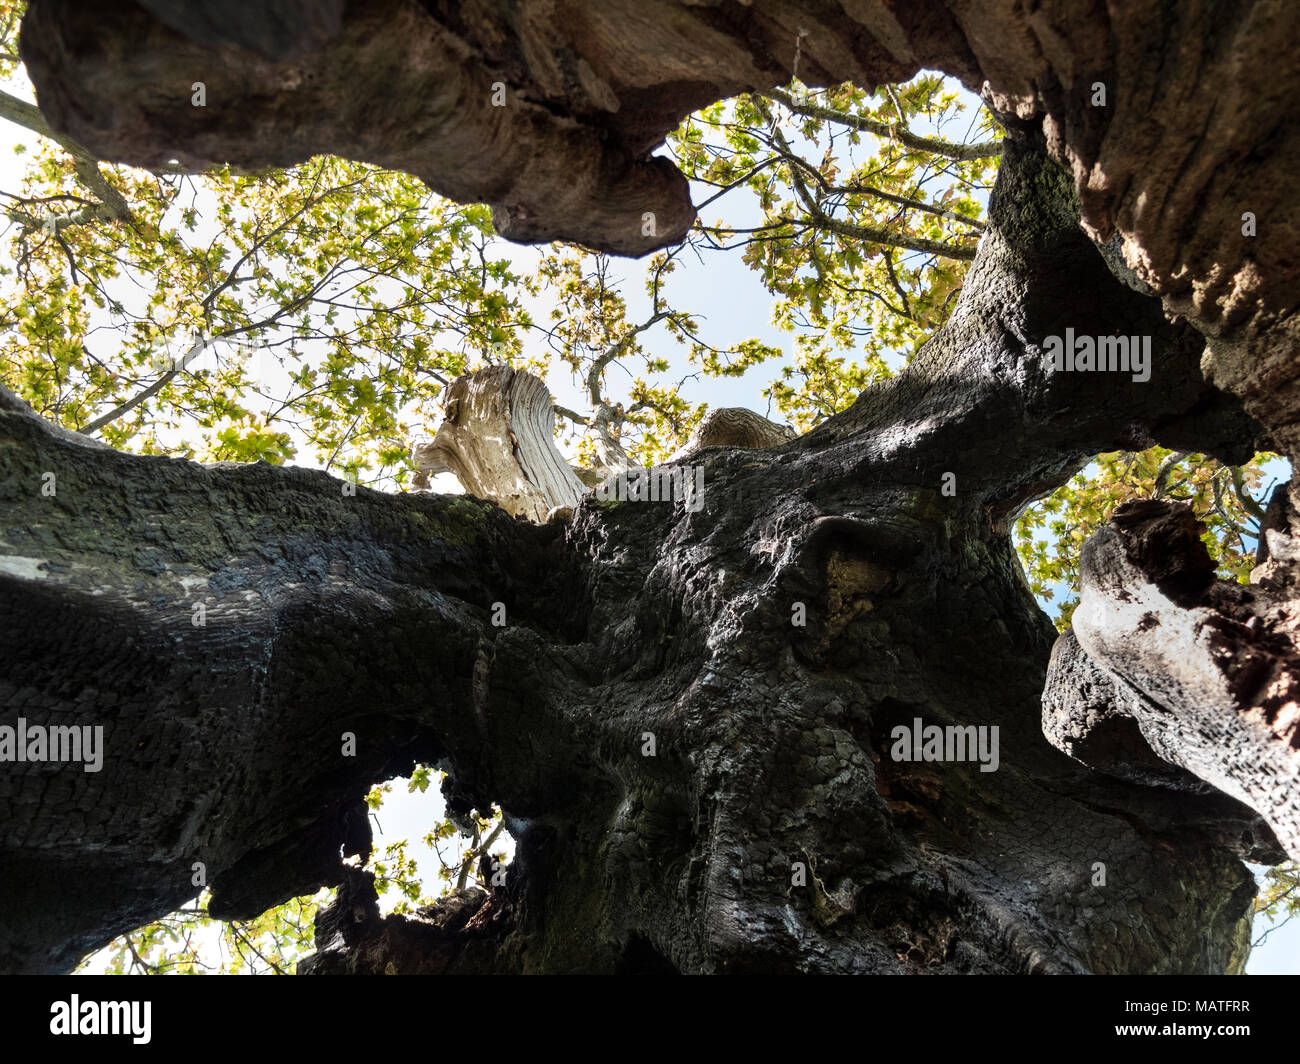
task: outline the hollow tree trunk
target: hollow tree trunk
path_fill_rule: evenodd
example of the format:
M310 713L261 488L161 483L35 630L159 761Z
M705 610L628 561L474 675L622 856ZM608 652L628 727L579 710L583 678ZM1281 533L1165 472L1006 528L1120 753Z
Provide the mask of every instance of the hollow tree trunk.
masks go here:
M13 970L62 970L86 950L191 898L193 862L207 866L215 916L243 917L323 883L343 883L339 904L320 921L312 971L784 971L1179 972L1241 970L1255 885L1239 858L1278 859L1277 845L1256 813L1211 789L1180 792L1088 771L1045 740L1039 710L1054 631L1029 593L1006 531L1013 512L1103 450L1158 442L1242 460L1259 428L1199 376L1200 335L1118 281L1078 226L1074 193L1031 129L1012 128L978 255L951 320L904 372L804 438L766 450L704 450L704 504L583 501L568 522L533 526L472 498L378 495L317 473L257 466L232 469L76 447L24 412L0 413L0 491L6 519L0 582L6 717L106 725L104 771L7 764L0 827L0 963ZM506 884L488 896L459 893L418 918L378 918L367 873L343 866L339 853L366 853L369 833L356 805L371 783L419 761L446 767L453 813L500 803L518 847ZM1041 339L1066 327L1153 337L1152 384L1049 371ZM922 723L999 728L999 763L895 761L894 728ZM342 755L343 732L357 735L356 757ZM506 604L507 626L491 625L494 602ZM40 494L46 471L56 472L57 495Z
M535 527L471 499L352 497L322 473L213 469L80 447L23 412L0 412L0 599L5 719L105 721L109 745L101 774L5 764L0 783L0 964L47 971L190 897L193 861L210 868L215 914L245 915L321 883L341 883L340 902L320 922L314 970L1218 971L1241 968L1252 885L1238 858L1281 856L1265 822L1209 782L1257 803L1288 842L1292 819L1259 777L1289 767L1295 499L1274 500L1259 598L1183 578L1204 568L1184 550L1171 573L1141 547L1187 543L1168 513L1150 536L1125 513L1092 546L1080 629L1057 642L1025 585L1006 533L1013 514L1103 450L1159 443L1240 461L1256 446L1299 452L1297 197L1300 133L1287 112L1300 71L1300 8L1268 2L1095 5L1074 0L918 0L913 4L572 3L564 20L539 1L514 6L276 1L263 16L220 4L33 0L21 47L49 122L106 157L135 162L286 164L329 150L417 172L446 195L491 201L502 233L641 254L679 239L694 216L685 179L651 151L686 112L719 98L786 82L879 84L938 67L986 94L1013 127L984 239L953 318L903 373L803 439L762 451L704 451L704 505L583 502L567 523ZM448 767L453 812L500 801L519 845L504 889L453 896L419 919L378 918L368 876L338 859L369 848L355 805L370 782L416 759ZM1041 341L1069 329L1154 338L1152 382L1045 371ZM892 731L916 721L1001 728L1000 766L894 761ZM1165 666L1206 633L1219 650L1186 684ZM1110 640L1128 580L1152 608ZM1204 336L1212 381L1240 398L1257 424L1200 377ZM209 108L190 106L194 69L206 71ZM1182 720L1197 682L1214 697ZM340 732L358 733L357 756L339 756ZM494 602L507 604L507 627L487 622ZM1208 737L1233 735L1216 761Z

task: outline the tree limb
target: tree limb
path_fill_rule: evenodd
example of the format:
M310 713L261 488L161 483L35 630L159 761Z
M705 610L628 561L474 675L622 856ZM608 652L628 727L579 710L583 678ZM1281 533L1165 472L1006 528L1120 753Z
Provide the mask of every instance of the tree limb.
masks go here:
M108 221L130 222L134 220L129 205L123 196L104 176L98 166L98 161L88 150L72 138L53 131L38 108L0 89L0 117L28 129L56 142L72 156L77 177L99 198L99 203L83 221L92 217Z
M962 161L999 156L1003 150L1002 141L992 141L963 145L936 138L925 137L913 133L901 124L896 125L860 116L850 115L813 104L799 102L784 90L772 89L764 94L795 113L837 123L897 141L912 149L944 157L956 161Z

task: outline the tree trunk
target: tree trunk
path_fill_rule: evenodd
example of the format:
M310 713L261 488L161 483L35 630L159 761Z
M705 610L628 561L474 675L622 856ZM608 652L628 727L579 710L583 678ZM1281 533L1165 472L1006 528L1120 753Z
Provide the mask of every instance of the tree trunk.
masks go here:
M1287 444L1298 419L1279 359L1296 266L1287 240L1247 252L1213 230L1240 212L1194 192L1233 179L1277 219L1288 218L1294 133L1269 134L1276 92L1238 109L1174 105L1150 122L1163 90L1222 92L1241 55L1169 47L1156 5L1135 5L1095 26L1089 4L977 4L853 5L858 21L776 2L758 12L649 2L661 22L593 3L571 79L525 58L554 53L502 26L479 37L440 5L346 5L334 37L323 15L292 63L310 71L256 139L246 110L179 116L157 74L218 55L208 90L288 84L279 60L224 46L243 34L175 14L166 27L136 7L95 15L71 0L44 0L23 25L23 52L52 125L117 158L287 162L307 151L338 150L419 171L452 196L493 198L508 236L568 236L628 252L643 209L663 212L653 245L679 236L691 214L683 185L647 152L686 109L798 74L810 82L896 80L927 64L991 86L1009 128L986 231L952 317L906 369L803 438L758 450L703 449L704 504L582 500L568 521L536 526L472 498L376 495L317 473L265 467L219 468L77 446L23 410L0 411L0 682L6 722L103 724L104 770L26 762L0 772L0 965L13 970L64 970L89 949L194 897L194 862L206 868L215 916L244 917L322 884L341 884L339 900L320 920L311 971L1239 972L1255 885L1241 861L1282 858L1263 817L1197 778L1213 723L1153 729L1148 702L1182 712L1181 691L1104 637L1105 620L1060 642L1044 704L1055 632L1030 594L1007 533L1016 513L1103 451L1160 444L1240 462L1269 438ZM453 814L500 803L518 847L505 885L487 895L461 891L415 917L378 917L370 875L340 860L370 849L360 796L416 761L444 767ZM1053 370L1044 359L1046 338L1066 331L1151 338L1151 380ZM1177 609L1238 610L1202 585L1194 602L1103 539L1093 572L1148 582ZM1214 368L1265 424L1201 377L1204 336L1273 353ZM448 41L493 53L524 101L493 115L483 70ZM909 736L936 724L984 744L932 760ZM378 90L355 71L380 71L392 122L352 121L348 107ZM1295 16L1278 15L1248 47L1288 56ZM1224 772L1208 781L1260 805L1281 834L1290 821L1245 781ZM1231 747L1247 775L1270 757L1260 729ZM1159 302L1116 277L1137 264L1150 288L1193 321L1168 320ZM1177 184L1186 125L1204 138L1192 178ZM1113 110L1091 113L1081 88L1096 76L1111 82ZM1210 3L1180 6L1178 33L1194 43ZM1109 265L1080 223L1096 237L1121 233L1124 264ZM560 34L560 26L523 19L527 35ZM1154 216L1180 218L1179 234L1153 229ZM1252 694L1204 710L1223 719ZM1263 3L1219 17L1262 20ZM518 167L482 155L518 151Z
M1070 187L1026 134L1009 142L985 238L953 319L905 373L803 439L771 449L704 451L704 505L584 501L567 526L517 523L495 506L463 498L380 496L317 473L260 466L217 468L75 447L24 413L4 413L6 705L32 723L104 724L104 771L26 764L5 773L6 966L48 970L193 896L192 864L207 867L214 915L239 918L346 876L343 907L324 923L317 971L395 966L402 970L1214 971L1241 967L1254 883L1234 853L1273 849L1258 816L1220 795L1183 796L1089 773L1044 741L1038 711L1054 631L1028 593L1006 533L1008 515L1027 495L1065 477L1092 452L1145 440L1250 439L1248 422L1197 376L1195 333L1166 323L1154 302L1119 285L1072 220ZM364 914L365 875L344 871L338 854L369 849L352 811L369 784L419 760L450 771L452 810L501 804L518 847L509 882L456 928L445 921L476 903L459 895L425 922ZM1156 387L1068 378L1044 370L1037 337L1065 320L1097 332L1103 322L1154 336ZM999 728L999 763L894 761L894 730L922 723ZM479 944L423 954L417 943L442 934ZM507 627L489 623L493 602L506 603ZM56 473L57 495L41 495L44 471ZM957 495L943 495L944 472L956 473ZM356 757L343 756L346 731L357 735ZM1097 886L1099 864L1120 880Z

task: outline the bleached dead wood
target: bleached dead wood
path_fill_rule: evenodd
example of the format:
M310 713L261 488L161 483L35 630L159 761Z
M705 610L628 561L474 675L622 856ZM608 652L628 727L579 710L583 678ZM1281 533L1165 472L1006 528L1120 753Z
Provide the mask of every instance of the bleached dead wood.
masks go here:
M574 507L581 496L613 474L635 466L612 433L607 404L588 423L595 437L598 465L594 468L569 465L554 443L555 409L545 383L534 375L505 366L492 366L457 377L447 390L446 417L434 438L415 442L411 455L417 468L415 488L429 488L429 476L450 471L469 494L496 502L511 514L541 522ZM709 411L689 441L668 460L680 461L712 446L767 447L794 438L794 431L743 408L719 408Z
M541 523L554 507L575 506L586 489L554 443L554 410L547 386L534 375L505 366L492 366L458 377L447 390L446 417L433 439L415 443L412 455L418 471L415 487L428 487L428 475L451 471L470 495L496 502L510 514Z

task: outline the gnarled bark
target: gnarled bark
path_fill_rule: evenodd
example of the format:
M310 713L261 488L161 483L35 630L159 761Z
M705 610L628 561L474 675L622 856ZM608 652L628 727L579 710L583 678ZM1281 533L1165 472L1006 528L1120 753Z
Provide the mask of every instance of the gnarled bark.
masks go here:
M1105 748L1118 728L1126 734L1119 774L1166 782L1174 765L1258 810L1293 858L1300 859L1300 659L1296 650L1297 600L1294 592L1214 580L1214 564L1199 537L1202 527L1185 505L1155 500L1121 505L1106 526L1086 543L1081 560L1082 592L1069 637L1061 637L1045 700L1045 732L1070 753L1074 744ZM1068 673L1079 655L1100 666L1111 686L1100 699ZM1085 763L1114 770L1117 766L1084 755ZM1120 721L1134 723L1140 735L1136 740ZM1138 767L1154 753L1160 765Z
M196 896L193 862L205 865L213 915L244 918L341 876L340 851L368 852L368 822L354 810L370 780L444 759L453 704L464 758L509 759L490 732L504 725L526 761L527 739L503 721L486 720L475 693L494 602L505 603L516 644L535 625L563 643L576 618L549 616L552 603L574 597L556 531L514 522L500 508L462 497L383 496L316 472L259 465L212 468L164 458L136 458L70 441L39 419L6 407L0 418L4 536L0 559L0 724L102 725L106 747L102 771L86 772L77 764L5 763L0 769L0 891L10 912L0 920L0 969L62 970L96 945ZM346 731L356 735L356 757L341 756Z
M48 971L190 896L193 861L211 869L214 913L242 916L321 883L341 883L339 903L321 920L315 971L1239 971L1253 886L1237 857L1277 860L1276 842L1261 817L1204 781L1252 802L1293 846L1294 808L1267 777L1294 767L1292 504L1272 509L1258 589L1211 584L1176 513L1130 509L1095 541L1078 631L1059 641L1031 599L1006 535L1015 513L1101 451L1160 443L1237 462L1264 444L1300 457L1300 380L1294 353L1299 142L1286 90L1300 81L1300 9L1288 3L1138 0L1097 12L1079 0L809 4L548 3L328 3L297 21L297 0L277 0L258 14L207 0L165 5L32 0L21 47L49 123L108 159L285 165L324 150L411 170L451 197L490 201L501 233L639 254L678 240L694 217L685 180L652 150L684 114L715 99L786 82L878 84L937 67L984 91L1012 128L987 230L953 316L904 373L802 439L755 451L703 450L704 505L581 502L567 525L532 526L476 501L353 495L321 473L200 467L85 448L1 402L0 658L5 719L105 721L110 755L102 775L31 763L0 772L0 964ZM367 877L339 860L369 847L355 804L366 786L419 759L449 768L453 813L500 802L519 845L507 886L488 897L458 895L414 919L379 918ZM1064 331L1152 337L1151 382L1046 370L1044 336ZM891 735L916 721L1001 729L1001 766L895 761ZM340 755L342 731L359 735L357 757ZM485 623L495 602L507 603L507 627ZM208 106L190 102L201 75Z
M719 446L751 448L771 447L795 438L795 432L787 426L772 421L746 408L725 407L708 410L690 439L672 456L672 460L682 460L692 457L705 448Z

